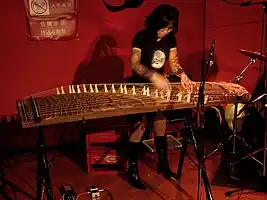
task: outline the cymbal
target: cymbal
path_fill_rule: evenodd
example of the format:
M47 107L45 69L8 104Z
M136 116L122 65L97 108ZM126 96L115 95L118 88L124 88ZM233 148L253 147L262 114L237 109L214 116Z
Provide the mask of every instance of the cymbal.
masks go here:
M255 51L255 52L243 49L238 49L237 51L242 54L246 56L250 57L254 59L264 60L267 59L267 57L264 55L260 54L260 52Z

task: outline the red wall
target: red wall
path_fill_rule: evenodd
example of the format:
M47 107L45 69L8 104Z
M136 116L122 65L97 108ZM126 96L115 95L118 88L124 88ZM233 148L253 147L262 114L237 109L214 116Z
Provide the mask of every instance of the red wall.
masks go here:
M151 10L161 2L176 4L180 11L180 28L177 37L180 48L181 62L186 71L193 74L194 81L199 79L202 44L202 34L203 0L197 0L147 0L139 9L129 9L116 13L109 13L100 0L78 0L79 14L79 28L80 38L76 40L59 42L41 42L27 41L27 32L24 7L23 1L14 0L0 1L0 22L1 26L0 39L0 82L1 88L0 115L16 113L15 101L36 92L37 92L63 85L67 85L76 82L103 82L120 81L123 77L131 75L128 60L131 48L131 40L137 30L142 28L144 16L151 12ZM213 0L208 0L207 17L207 48L210 48L211 39L216 38L216 53L218 61L218 69L211 69L217 80L230 81L250 59L235 52L239 48L244 48L252 50L258 50L260 42L260 28L261 10L260 6L243 7L233 6ZM258 71L254 68L250 68L242 83L250 90L255 84ZM113 46L117 53L117 58L104 57L106 44ZM101 34L104 43L95 43ZM108 2L120 3L124 0L108 0Z
M219 72L217 76L217 80L229 81L233 79L246 65L249 62L250 58L242 55L235 50L240 49L240 48L255 51L260 48L261 30L261 22L263 10L260 5L255 5L247 7L234 6L220 1L216 1L208 0L207 13L207 22L208 26L207 31L207 37L209 41L212 37L216 38L216 53L218 57L219 68ZM244 78L241 83L243 85L249 90L254 89L258 76L259 62L258 62L252 66L248 70L244 75ZM243 2L241 1L232 1L235 2Z

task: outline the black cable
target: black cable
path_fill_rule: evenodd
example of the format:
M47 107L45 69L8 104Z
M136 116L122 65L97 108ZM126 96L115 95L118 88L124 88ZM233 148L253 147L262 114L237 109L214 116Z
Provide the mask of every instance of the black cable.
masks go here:
M260 46L260 55L262 55L263 51L264 34L264 28L265 18L265 14L263 11L261 22L261 31ZM260 80L261 76L262 66L262 62L263 64L262 60L260 60L260 64L258 77L258 81Z
M203 15L203 30L202 35L203 33L202 48L203 48L202 51L203 51L202 54L202 80L202 82L205 76L205 68L206 64L205 60L206 58L205 54L206 50L206 25L207 5L206 0L204 0Z
M112 194L109 190L105 189L104 188L104 192L107 192L110 198L110 200L114 200L114 198Z
M240 193L237 199L235 200L240 200L242 195L244 191L244 188L243 188Z
M231 4L231 5L235 5L240 6L244 4L247 4L254 1L255 0L251 0L245 1L241 3L236 3L229 0L220 0L220 1Z

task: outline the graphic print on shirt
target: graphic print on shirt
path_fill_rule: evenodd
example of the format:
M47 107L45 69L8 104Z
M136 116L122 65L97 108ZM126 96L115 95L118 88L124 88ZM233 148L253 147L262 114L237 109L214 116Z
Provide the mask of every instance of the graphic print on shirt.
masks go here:
M164 52L160 50L155 50L153 54L151 66L154 68L159 69L164 66L166 60L166 56Z

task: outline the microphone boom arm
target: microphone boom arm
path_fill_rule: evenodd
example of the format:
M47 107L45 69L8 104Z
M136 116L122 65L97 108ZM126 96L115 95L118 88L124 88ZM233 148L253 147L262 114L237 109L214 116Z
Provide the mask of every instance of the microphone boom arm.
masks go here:
M232 82L235 83L239 84L241 80L242 78L243 80L243 75L245 72L249 67L251 65L255 63L256 63L256 59L252 58L251 58L249 62L245 67L245 69L244 67L241 71L235 78Z

